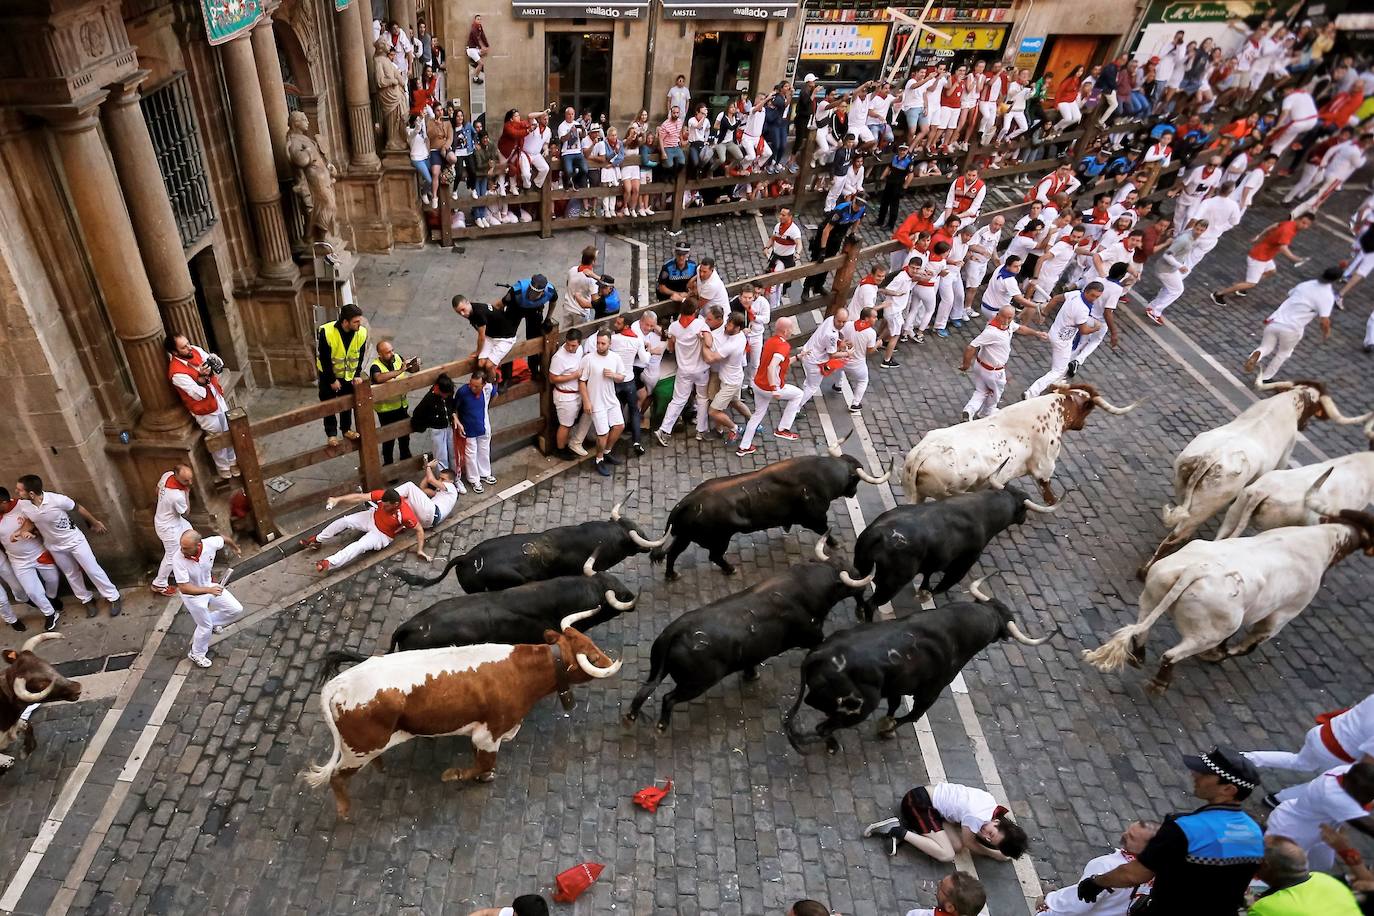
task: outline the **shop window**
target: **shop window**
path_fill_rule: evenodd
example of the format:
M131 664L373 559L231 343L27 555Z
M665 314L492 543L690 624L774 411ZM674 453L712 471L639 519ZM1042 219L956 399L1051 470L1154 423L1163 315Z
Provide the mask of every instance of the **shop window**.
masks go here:
M705 101L713 112L722 109L737 94L744 93L750 96L757 90L756 81L760 51L763 41L763 32L725 32L707 31L696 33L689 85L692 101Z
M609 32L546 32L546 70L547 98L558 102L559 110L571 106L579 113L590 111L594 117L609 116L613 35Z

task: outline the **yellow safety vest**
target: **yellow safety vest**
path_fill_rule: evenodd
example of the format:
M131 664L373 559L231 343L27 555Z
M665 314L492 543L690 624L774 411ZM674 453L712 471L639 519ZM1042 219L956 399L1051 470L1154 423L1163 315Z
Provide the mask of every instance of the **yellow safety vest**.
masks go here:
M324 334L331 351L331 360L334 377L342 381L349 381L358 375L361 364L361 357L367 341L367 328L363 325L354 335L348 349L344 347L342 336L336 322L330 322L318 327ZM323 372L317 353L316 360L317 372Z
M403 392L399 397L384 401L374 401L374 410L382 412L408 408L408 396ZM376 368L382 372L389 372L394 371L394 367L389 367L382 362L381 358L377 357L369 364L369 377L372 368ZM389 381L393 382L410 377L410 372L402 371L399 375ZM399 366L404 366L404 359L395 353L395 358Z

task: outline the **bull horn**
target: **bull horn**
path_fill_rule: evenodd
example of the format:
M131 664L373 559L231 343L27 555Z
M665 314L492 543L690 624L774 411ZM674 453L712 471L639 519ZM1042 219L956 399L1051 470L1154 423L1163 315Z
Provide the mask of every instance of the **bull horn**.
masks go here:
M605 602L612 608L618 611L627 611L634 608L636 599L632 598L629 602L623 602L619 601L615 594L614 590L608 589L605 593Z
M1294 383L1290 381L1268 382L1261 381L1257 379L1253 386L1259 391L1286 391L1294 388Z
M1011 456L1009 454L986 479L987 485L994 489L1001 490L1005 488L1005 483L999 483L994 480L1000 474L1010 461Z
M1136 401L1125 407L1118 407L1112 404L1100 395L1094 395L1091 399L1093 404L1107 412L1114 415L1123 415L1131 412L1144 402L1143 398Z
M1041 513L1056 513L1059 508L1059 504L1051 505L1042 505L1028 498L1023 500L1025 508L1030 511Z
M571 614L562 619L559 626L560 631L571 628L575 624L596 614L601 609L598 607L584 611Z
M30 692L27 687L25 678L20 677L13 681L13 692L16 698L27 703L39 703L46 699L52 692L56 685L55 681L49 683L48 687L39 693Z
M979 578L969 585L969 591L978 602L988 602L993 600L990 594L983 592L982 586L992 575Z
M667 532L659 539L655 541L646 539L635 530L631 529L627 532L629 537L635 545L643 549L656 549L662 547L669 540L669 535Z
M620 500L613 504L610 515L610 521L618 521L621 517L621 511L623 507L633 499L636 491L632 489L625 494Z
M866 470L860 467L856 470L859 477L863 482L874 485L880 485L887 482L895 469L896 460L894 456L887 471L878 476L870 475Z
M828 531L816 542L814 550L816 558L821 561L826 562L830 559L825 550L825 544L829 537Z
M55 632L44 632L29 638L22 646L21 651L34 651L41 644L46 641L56 639L63 639L64 637L61 633Z
M597 556L599 552L599 546L591 554L585 562L582 570L584 576L591 577L595 575L595 565Z
M854 579L847 570L840 570L839 577L842 583L847 587L855 589L863 589L873 582L876 576L876 568L869 575L861 579Z
M1303 505L1320 515L1331 516L1337 515L1339 510L1334 507L1320 505L1315 502L1315 498L1334 471L1334 467L1325 470L1304 493Z
M1015 621L1010 621L1007 626L1009 634L1018 642L1027 646L1039 646L1050 640L1054 634L1054 632L1038 638L1027 637L1021 630Z
M853 434L854 430L852 428L849 433L835 445L831 445L827 447L827 451L830 456L834 458L838 458L842 457L842 447Z
M1374 411L1355 417L1347 417L1341 413L1329 395L1322 395L1319 401L1328 419L1340 425L1356 425L1365 422L1374 416Z
M594 678L607 678L617 674L623 664L623 660L616 660L609 667L599 668L591 663L586 654L579 653L575 656L577 663L583 672Z

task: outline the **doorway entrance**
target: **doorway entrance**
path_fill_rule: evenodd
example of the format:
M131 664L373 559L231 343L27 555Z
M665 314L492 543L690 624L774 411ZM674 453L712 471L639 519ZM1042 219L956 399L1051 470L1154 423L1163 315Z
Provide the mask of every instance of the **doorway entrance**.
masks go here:
M1035 75L1054 74L1046 91L1052 97L1060 81L1066 78L1075 67L1081 65L1087 70L1104 59L1110 46L1119 40L1119 36L1099 35L1054 35L1049 37L1048 46L1040 58Z
M547 98L558 102L559 110L571 106L579 113L589 110L594 118L609 114L613 36L611 32L559 32L546 34L546 72Z
M689 84L693 102L705 101L713 112L720 110L737 94L744 93L751 98L754 92L763 37L763 32L728 32L705 31L696 33Z

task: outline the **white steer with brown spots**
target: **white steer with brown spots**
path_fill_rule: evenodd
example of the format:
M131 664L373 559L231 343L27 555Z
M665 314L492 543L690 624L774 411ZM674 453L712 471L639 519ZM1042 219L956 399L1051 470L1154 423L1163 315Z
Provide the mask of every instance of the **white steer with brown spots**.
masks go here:
M999 488L1026 474L1034 478L1046 503L1052 505L1057 501L1050 486L1065 430L1082 430L1088 415L1095 406L1117 416L1132 411L1140 402L1123 408L1112 405L1089 384L1056 385L1053 392L1010 405L991 416L928 432L905 458L903 485L908 499L915 503L978 490Z
M623 663L611 660L586 636L572 627L595 610L570 615L561 622L562 632L546 631L546 645L512 645L490 644L409 651L365 658L361 664L329 679L321 691L321 706L334 740L333 754L327 764L311 767L306 780L313 786L332 785L339 817L346 819L351 811L346 782L353 773L375 759L379 767L383 751L416 737L463 735L472 738L475 765L467 769L451 768L443 772L443 781L468 780L491 781L499 747L516 736L526 715L541 698L556 691L565 708L572 709L572 685L615 675ZM324 673L351 656L346 653L331 654Z

